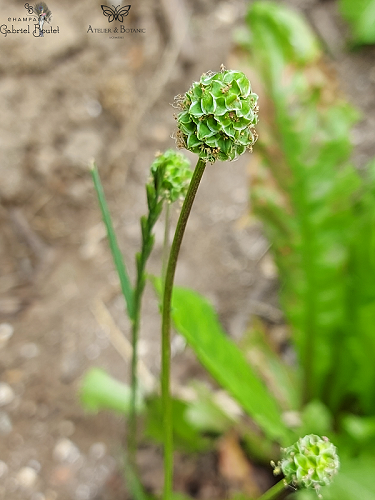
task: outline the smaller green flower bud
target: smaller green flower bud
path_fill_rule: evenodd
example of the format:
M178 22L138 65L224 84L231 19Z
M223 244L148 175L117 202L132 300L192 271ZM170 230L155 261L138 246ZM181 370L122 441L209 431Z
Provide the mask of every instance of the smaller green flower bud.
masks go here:
M289 484L298 488L314 488L318 494L319 498L323 498L319 493L321 486L328 485L332 482L333 477L337 474L340 465L335 446L329 441L327 437L322 437L312 434L299 439L296 443L289 447L282 449L282 459L277 466L273 463L274 470L274 474L278 474L282 471L285 477L285 481Z
M153 176L155 179L157 171L163 171L161 177L161 188L160 193L162 197L171 203L179 199L184 199L191 180L192 174L189 161L183 154L170 149L162 153L158 153L150 168Z
M233 161L247 150L252 151L252 147L258 137L254 127L258 120L258 108L257 104L258 96L252 92L251 85L244 73L238 71L226 70L223 66L221 71L217 73L204 73L201 77L199 82L194 82L186 94L177 96L176 100L177 106L182 111L176 116L178 129L176 138L178 147L187 149L199 155L202 160L213 163L217 160L226 161Z

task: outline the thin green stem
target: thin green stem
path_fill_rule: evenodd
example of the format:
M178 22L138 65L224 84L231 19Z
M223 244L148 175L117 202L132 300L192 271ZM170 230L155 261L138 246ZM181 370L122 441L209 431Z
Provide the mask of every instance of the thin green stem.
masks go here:
M281 480L277 483L261 496L258 500L275 500L279 497L280 493L284 491L287 486L284 482L284 480Z
M137 425L136 406L138 386L137 372L138 358L138 338L139 334L140 312L142 290L140 290L140 281L138 277L134 292L134 315L132 323L132 336L131 340L132 346L131 373L131 395L129 419L128 439L129 459L131 467L135 470L136 468L136 457L135 459L137 443Z
M171 355L170 340L171 318L171 305L173 286L176 266L180 248L187 222L206 164L201 158L199 158L192 177L181 211L170 252L166 273L164 287L162 311L162 376L161 380L162 402L164 421L164 483L163 500L171 500L173 472L173 438L172 415L172 402L170 392L170 365Z
M140 253L136 253L136 260L137 274L133 297L132 336L131 384L131 394L128 437L129 463L136 474L137 422L137 407L138 379L137 375L138 357L138 341L140 324L141 304L146 282L146 265L154 244L154 237L152 233L153 228L161 212L164 199L161 194L161 181L165 171L160 169L155 172L152 180L146 187L148 210L148 215L141 217L141 221L142 244Z
M164 284L165 279L168 260L170 242L169 244L170 217L170 203L166 203L165 210L165 224L164 239L163 246L162 269L162 280Z

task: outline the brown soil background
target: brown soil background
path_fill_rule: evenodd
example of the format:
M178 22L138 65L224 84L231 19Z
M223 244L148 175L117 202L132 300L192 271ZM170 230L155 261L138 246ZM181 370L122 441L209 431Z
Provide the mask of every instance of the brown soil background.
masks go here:
M100 366L123 381L128 379L129 363L108 338L109 324L105 312L128 338L129 327L87 166L88 159L96 158L117 232L132 278L134 274L134 256L140 241L139 218L145 211L144 183L156 151L176 146L171 138L175 125L170 103L206 70L219 70L221 62L230 68L233 29L242 25L247 3L241 0L224 1L204 0L135 0L124 23L128 27L147 29L145 34L125 34L123 39L111 39L107 33L87 33L88 26L106 28L110 25L101 13L100 2L83 1L48 4L53 14L52 26L59 26L60 33L40 39L24 34L0 36L0 322L12 325L14 335L0 347L0 370L2 386L0 393L0 497L9 500L111 500L125 498L117 464L124 427L122 419L111 414L87 415L80 406L77 394L82 375L90 366ZM253 314L263 316L274 331L284 330L277 300L277 278L260 225L248 217L250 180L247 169L252 156L246 154L233 164L217 164L207 169L187 228L177 272L177 283L192 287L211 298L228 333L239 339ZM375 152L375 53L373 47L350 52L345 45L348 34L334 1L292 0L283 2L304 12L326 49L328 59L343 91L363 113L363 119L353 131L356 165L361 168ZM228 488L217 474L214 455L188 459L180 455L177 466L176 487L200 498L222 498ZM142 360L153 377L159 376L159 307L152 291L148 289L144 299L140 351ZM154 446L141 448L139 456L144 483L150 490L159 491L162 480L160 451ZM191 353L175 340L173 366L175 387L203 374ZM0 23L8 23L7 18L25 16L24 2L0 2ZM156 244L148 270L158 275L164 227L161 221L156 228Z

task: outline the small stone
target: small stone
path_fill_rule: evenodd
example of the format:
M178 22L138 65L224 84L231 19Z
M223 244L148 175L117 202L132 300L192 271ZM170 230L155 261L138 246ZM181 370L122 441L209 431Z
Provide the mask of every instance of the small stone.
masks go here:
M47 434L48 428L47 424L44 422L38 421L37 423L36 421L32 428L32 433L37 439L45 438L46 434Z
M73 463L77 461L80 456L80 452L76 445L73 442L66 438L61 438L57 443L53 451L53 456L56 461L61 462Z
M175 335L172 340L171 343L171 356L173 357L181 353L185 350L186 345L186 341L182 335Z
M68 384L74 381L80 372L82 364L81 362L81 358L78 354L70 354L63 358L61 363L60 374L60 379L62 383Z
M34 459L32 459L28 462L27 466L33 469L38 473L40 472L41 468L41 463L38 461Z
M268 252L263 258L261 261L260 266L262 272L264 276L268 279L276 279L278 276L278 270L270 254Z
M108 478L111 472L111 469L105 465L103 464L98 465L100 466L95 467L95 469L94 469L96 481L99 483L104 483Z
M84 484L80 484L77 488L75 494L75 499L78 500L89 500L91 495L90 488L89 486Z
M70 466L60 465L53 469L50 480L52 485L57 486L61 486L67 484L71 482L74 474L72 469Z
M28 342L21 346L20 350L20 354L23 358L30 359L36 357L40 354L40 349L38 345L32 342Z
M35 484L37 480L38 476L36 470L30 467L24 467L17 473L16 478L18 481L21 488L28 489L32 488Z
M94 460L98 460L102 459L105 455L107 451L106 445L105 444L101 442L97 442L92 445L89 450L89 456L93 458Z
M13 429L12 423L10 418L8 414L5 412L1 411L0 414L0 435L7 435L11 433ZM0 472L0 476L1 478L1 474Z
M4 347L12 336L14 332L14 329L12 325L8 323L1 323L0 326L0 349Z
M102 107L99 101L91 99L86 104L86 108L88 115L94 118L98 117L102 112Z
M7 384L3 382L0 382L0 406L4 406L10 403L14 400L15 396L13 389Z
M231 3L222 2L218 4L218 6L215 15L220 24L224 25L228 25L233 24L236 20L238 16L238 14L236 6L231 4Z

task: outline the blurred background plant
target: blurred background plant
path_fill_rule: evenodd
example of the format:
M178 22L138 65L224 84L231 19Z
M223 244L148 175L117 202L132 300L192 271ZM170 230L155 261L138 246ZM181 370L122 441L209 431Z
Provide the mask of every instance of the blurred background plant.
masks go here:
M375 43L375 32L374 28L375 24L375 0L361 0L357 2L353 2L352 0L339 0L339 9L345 20L349 23L351 30L351 40L354 45L371 44Z

